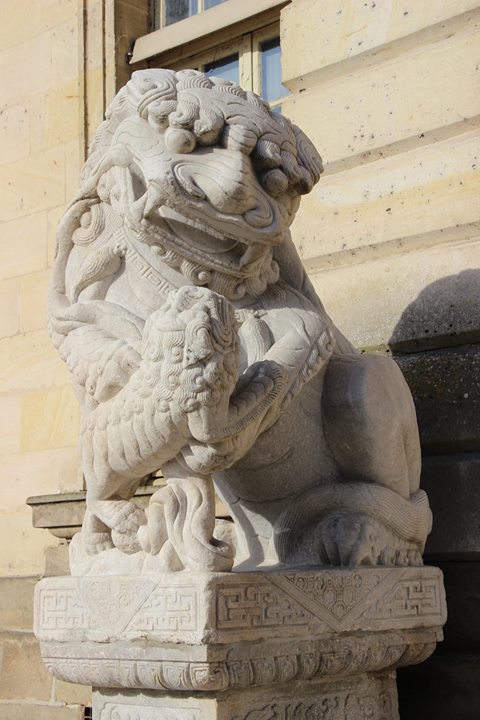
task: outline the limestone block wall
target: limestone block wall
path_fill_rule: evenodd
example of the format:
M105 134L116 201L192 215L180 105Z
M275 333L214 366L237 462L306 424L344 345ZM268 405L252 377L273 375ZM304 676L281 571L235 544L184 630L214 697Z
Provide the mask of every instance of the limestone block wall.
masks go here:
M480 636L477 629L480 604L480 186L480 6L477 0L367 0L295 0L282 11L283 80L292 93L283 103L283 111L306 131L324 156L326 170L318 186L305 198L293 227L294 239L322 300L340 328L365 352L391 353L404 372L415 399L424 456L422 484L430 495L435 527L427 545L427 560L444 569L450 618L445 631L445 642L428 662L400 673L401 715L412 720L430 715L442 720L477 718L480 699L478 680L480 665Z
M41 492L53 493L81 488L77 459L78 411L66 372L50 342L46 328L46 298L48 271L55 251L55 227L67 201L74 191L83 152L81 21L76 2L69 0L45 0L33 3L22 0L2 0L0 30L0 72L2 92L0 116L0 301L0 477L2 499L0 510L0 716L6 720L29 718L77 720L82 717L82 708L57 685L42 665L32 630L32 593L36 578L44 572L45 549L57 543L47 531L33 530L26 497Z
M65 369L50 341L46 329L46 302L48 274L54 256L56 227L67 203L75 196L79 172L89 142L108 102L124 79L125 57L133 36L147 32L148 4L117 0L2 0L0 10L0 187L0 490L0 717L5 720L80 720L84 714L83 705L90 703L88 690L55 681L42 665L32 630L32 587L45 568L45 551L59 543L47 530L33 529L31 511L24 502L28 496L82 490L83 480L79 471L77 445L79 424L77 404Z

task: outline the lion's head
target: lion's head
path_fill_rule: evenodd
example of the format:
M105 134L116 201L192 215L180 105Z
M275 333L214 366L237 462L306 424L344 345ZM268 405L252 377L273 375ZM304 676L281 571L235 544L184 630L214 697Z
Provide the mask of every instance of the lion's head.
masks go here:
M278 267L272 257L272 248L282 243L297 209L300 195L309 191L318 180L322 169L320 157L306 136L279 113L275 113L256 95L220 78L211 78L198 71L147 70L136 72L114 99L98 132L83 172L80 199L96 198L112 207L127 225L134 243L142 245L142 253L153 266L160 261L180 271L194 285L205 285L233 300L247 293L257 295L278 278Z
M144 320L167 301L168 294L182 285L203 286L232 301L258 297L282 275L283 279L318 304L288 234L301 194L309 192L322 171L321 158L305 135L280 114L274 112L256 95L225 80L194 71L148 70L137 72L113 100L98 131L82 173L80 191L64 215L58 231L58 249L52 277L50 297L50 332L81 387L87 383L92 358L96 361L97 347L118 338L138 351Z

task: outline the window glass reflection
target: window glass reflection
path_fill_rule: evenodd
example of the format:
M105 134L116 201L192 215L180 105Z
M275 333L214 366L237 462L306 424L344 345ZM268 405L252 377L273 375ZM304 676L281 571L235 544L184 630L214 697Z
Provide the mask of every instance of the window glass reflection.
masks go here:
M205 65L205 73L209 76L217 76L233 82L239 85L239 57L238 53L236 53L206 64Z
M165 0L164 5L164 24L169 25L191 16L197 14L198 10L198 0Z
M276 38L260 43L261 69L261 92L262 98L270 102L274 101L288 94L288 90L281 84L281 51L279 38Z

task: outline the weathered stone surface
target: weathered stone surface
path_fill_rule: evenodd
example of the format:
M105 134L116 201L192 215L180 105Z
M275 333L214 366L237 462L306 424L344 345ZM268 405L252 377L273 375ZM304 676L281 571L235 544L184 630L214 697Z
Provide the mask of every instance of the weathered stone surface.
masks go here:
M320 183L305 200L305 214L298 215L292 227L296 243L301 249L301 257L310 263L316 261L319 267L335 267L341 259L352 264L359 257L369 258L390 255L390 250L421 246L423 238L436 234L436 242L430 237L430 244L435 245L442 241L441 233L446 229L480 222L480 203L476 202L480 183L476 165L480 149L480 138L478 130L474 129L444 140L402 153L379 158L356 167L349 172L347 184L343 172L333 172Z
M5 393L21 393L25 391L37 391L42 388L64 385L68 379L68 374L56 356L45 330L24 334L0 340L0 382Z
M51 703L45 704L40 704L25 702L20 703L10 702L0 703L0 711L2 714L2 720L84 720L84 709L81 705L73 706L67 706L63 703L55 704Z
M394 676L391 671L398 666L419 662L429 656L440 638L446 612L441 573L437 568L367 568L280 573L172 573L101 577L68 577L43 579L36 588L35 630L46 666L62 681L96 685L95 719L109 718L117 708L120 717L129 717L129 702L153 718L162 717L160 707L177 719L180 707L193 718L254 718L254 712L275 703L288 719L287 707L298 707L299 717L309 718L309 708L331 706L332 718L366 719L369 715L360 713L360 698L370 698L371 718L394 720L397 716ZM103 688L134 689L136 693L121 692L107 709L101 703L114 693ZM311 698L311 704L304 707L305 698Z
M0 699L14 700L18 697L22 697L44 701L49 701L51 693L52 678L43 664L37 641L31 633L13 632L1 632L0 637L1 652L0 657Z
M322 13L318 12L318 0L302 0L302 2L292 2L282 13L282 24L284 56L283 67L283 82L302 79L336 64L359 56L360 64L368 64L369 50L373 57L386 54L386 45L428 28L427 40L436 35L436 31L442 36L444 30L455 33L455 28L450 26L448 21L464 13L479 9L476 0L459 0L453 4L447 1L419 4L413 0L395 0L387 5L375 2L359 3L354 0L327 0L322 2Z
M19 298L18 281L15 279L0 280L0 305L2 308L2 314L0 318L0 337L8 337L14 335L18 332L18 314Z
M480 556L480 485L479 481L480 465L480 457L478 453L467 453L463 455L449 455L424 458L422 473L422 485L428 493L431 501L435 519L432 532L427 541L426 553L431 560L468 559Z
M378 348L389 349L392 344L395 351L418 351L478 342L480 335L477 320L478 261L480 250L478 228L469 227L464 235L463 229L457 242L447 242L443 247L411 247L409 252L396 254L394 247L382 248L365 262L350 262L327 269L305 262L315 287L321 295L327 311L334 312L340 328L357 346L368 350ZM435 233L429 242L438 243L444 235ZM446 324L442 318L448 318Z
M448 618L444 629L445 635L444 642L424 664L407 668L401 668L398 673L399 699L401 717L410 720L421 720L432 715L437 720L451 720L458 717L467 720L477 720L480 703L478 680L480 669L480 627L477 621L480 611L480 562L438 562L443 571L448 609Z
M74 395L72 387L68 384L63 386L29 392L23 396L21 404L21 450L26 453L49 449L76 446L78 441L79 421L78 402Z
M20 450L20 421L21 417L20 406L20 400L17 396L7 395L0 395L0 455L11 454L17 454Z
M38 577L6 577L0 579L0 631L31 631L33 620L33 593L35 585L38 581Z
M280 688L251 689L215 695L207 694L199 698L199 694L183 697L165 694L117 692L113 690L98 690L94 692L94 717L100 720L130 720L139 716L144 720L263 720L289 720L292 716L299 720L308 720L312 717L333 720L399 720L394 672L365 676L360 675L343 682L307 682L287 683Z
M90 687L71 683L67 683L55 678L53 685L53 689L54 697L56 702L71 705L92 706L92 692Z
M321 158L305 135L251 93L221 79L211 79L198 71L149 70L135 73L110 106L82 174L80 190L60 224L50 295L50 333L73 376L82 407L81 454L87 489L87 508L82 533L73 546L72 571L94 574L108 572L107 556L119 573L136 562L162 570L203 570L254 569L261 566L343 565L418 565L431 521L426 495L419 488L420 451L412 401L401 374L389 358L360 356L332 324L310 284L288 234L301 196L311 191L322 171ZM147 515L129 500L143 477L161 467L167 484L152 495ZM213 482L234 518L234 524L215 523ZM130 559L141 550L144 557Z
M405 377L414 399L423 453L438 453L475 451L480 449L480 346L473 345L429 351L421 353L395 355L395 359ZM450 318L440 314L442 318L440 322L446 326L455 322L454 314L463 296L460 292L453 305L452 314ZM470 313L465 308L465 318ZM476 315L471 314L471 323Z
M388 341L392 351L411 352L420 349L424 350L468 343L479 339L478 306L478 293L480 289L480 271L477 267L457 273L450 273L426 285L416 298L405 307ZM479 258L479 247L476 241L465 257ZM455 266L451 266L450 270L455 272ZM476 350L471 348L472 354Z
M36 531L34 536L30 531L32 527L31 520L31 515L27 507L17 510L0 512L0 568L3 576L20 576L26 572L40 576L43 572L45 559L44 554L46 549L54 543L54 538L45 531ZM12 544L16 538L21 539L12 558Z
M47 548L45 552L45 562L44 577L69 575L69 557L67 540L61 540L57 546Z
M47 323L47 297L48 271L44 270L37 273L32 273L25 277L22 277L19 282L19 306L18 310L19 314L19 329L21 333L31 332L44 329Z
M14 277L45 269L47 264L46 242L40 240L45 237L47 225L47 217L45 212L39 212L2 224L2 241L0 245L0 278L5 279ZM14 247L16 252L11 252Z
M285 573L150 573L141 578L135 573L122 576L46 578L37 585L35 631L45 650L49 642L64 649L70 644L103 642L103 651L107 652L108 643L144 638L156 643L182 643L201 646L212 644L229 645L254 640L261 630L261 638L281 641L288 635L305 641L350 633L441 627L445 619L445 605L441 574L437 568L422 567L418 568L364 568L353 570L335 569Z

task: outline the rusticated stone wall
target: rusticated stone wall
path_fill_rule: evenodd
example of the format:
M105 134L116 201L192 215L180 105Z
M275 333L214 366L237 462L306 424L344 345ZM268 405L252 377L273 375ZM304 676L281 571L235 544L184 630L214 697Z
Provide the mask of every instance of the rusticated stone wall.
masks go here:
M441 720L477 718L479 706L480 638L477 625L480 606L480 200L480 70L478 51L480 40L480 7L478 1L463 0L421 3L413 1L295 0L282 11L283 77L292 94L283 104L283 112L308 133L324 157L326 170L317 188L304 200L293 229L294 239L324 303L346 335L367 352L392 353L405 374L415 399L424 456L422 484L429 494L434 516L434 528L427 545L427 559L444 570L449 614L444 643L427 663L400 672L400 706L402 717L412 720L430 715Z

